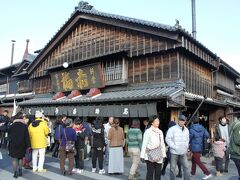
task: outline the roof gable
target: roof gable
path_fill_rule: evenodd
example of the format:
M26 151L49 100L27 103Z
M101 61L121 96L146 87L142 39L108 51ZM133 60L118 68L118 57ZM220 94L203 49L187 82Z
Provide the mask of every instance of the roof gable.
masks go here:
M23 60L20 65L19 65L15 71L13 76L17 76L25 74L27 74L27 71L26 70L29 65L31 62L27 60Z
M29 74L31 74L44 57L55 47L56 47L58 43L66 37L68 33L72 31L78 24L84 21L89 21L125 28L131 30L135 30L137 31L154 35L171 40L177 41L177 37L176 30L174 27L157 23L127 17L100 12L96 10L89 10L78 8L76 8L76 10L66 22L52 38L47 44L40 52L33 62L28 68L27 71L28 69Z

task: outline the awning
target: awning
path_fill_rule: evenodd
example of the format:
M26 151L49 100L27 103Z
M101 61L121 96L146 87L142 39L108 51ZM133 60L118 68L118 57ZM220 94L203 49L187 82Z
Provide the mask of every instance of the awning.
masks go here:
M175 107L175 104L182 106L186 105L185 104L184 95L183 87L175 84L171 86L152 86L138 87L130 88L127 90L121 90L108 92L104 92L96 97L88 97L84 95L75 99L69 99L66 97L60 100L53 100L49 97L41 98L37 98L29 100L19 103L19 106L23 109L29 114L34 114L37 108L42 111L47 115L54 116L58 115L65 114L69 116L80 116L84 117L88 116L95 117L99 116L106 117L112 116L117 117L148 117L157 114L157 101L165 99L171 107Z
M88 97L85 95L82 96L73 100L74 99L69 99L66 97L60 100L53 100L49 97L45 98L36 98L19 103L19 106L23 107L24 106L32 106L46 105L44 106L51 105L58 105L56 106L75 104L92 104L99 103L101 104L107 102L114 102L112 103L120 102L118 103L129 101L142 101L151 100L168 99L172 99L173 97L177 97L179 95L183 95L184 91L183 92L183 87L179 86L164 86L162 87L140 88L124 90L113 91L109 92L105 92L100 95L96 97Z
M108 117L112 116L117 117L149 117L157 114L157 103L146 103L144 104L132 104L128 105L124 104L118 105L111 105L81 106L82 105L76 106L61 106L35 107L24 107L23 110L26 114L33 115L35 114L36 110L42 111L45 114L49 116L56 116L60 115L65 114L69 116L92 117Z

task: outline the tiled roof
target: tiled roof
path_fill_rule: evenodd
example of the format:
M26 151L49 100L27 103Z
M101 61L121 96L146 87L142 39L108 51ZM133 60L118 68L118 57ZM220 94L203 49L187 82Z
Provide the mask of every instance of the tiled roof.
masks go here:
M205 98L203 96L187 92L184 93L186 99L190 100L194 100L201 101ZM206 103L220 106L227 106L225 105L227 104L222 101L215 99L207 97L205 100Z
M34 96L35 95L31 92L29 93L24 93L18 94L14 94L0 95L0 99L1 101L10 100L18 99L33 98Z
M52 98L37 98L29 100L19 103L20 106L34 105L47 104L45 105L56 104L77 103L91 103L112 102L134 101L161 99L170 97L173 95L182 91L183 93L183 88L179 86L179 87L172 86L170 87L159 87L151 88L135 89L119 91L115 91L103 93L101 95L94 97L88 97L85 95L82 96L73 100L66 98L64 98L60 100L52 100Z
M154 22L150 21L142 20L134 18L118 15L102 12L98 11L94 9L90 10L80 9L77 10L80 12L95 15L108 18L117 19L115 20L120 20L132 23L139 24L147 26L156 27L154 28L159 28L171 31L176 31L177 29L173 26L171 26Z
M95 9L88 10L84 9L78 8L76 11L88 14L93 15L119 20L120 20L131 23L142 25L165 30L175 32L180 32L184 34L188 37L193 41L199 45L210 53L214 56L216 56L216 55L200 42L197 39L193 38L192 34L187 31L179 25L176 25L172 26L164 24L158 23L151 21L143 20L135 18L118 15L109 13L102 12Z

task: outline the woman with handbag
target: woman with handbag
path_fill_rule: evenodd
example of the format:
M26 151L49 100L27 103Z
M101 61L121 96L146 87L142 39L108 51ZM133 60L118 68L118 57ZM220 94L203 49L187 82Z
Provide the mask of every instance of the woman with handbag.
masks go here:
M66 121L66 125L67 127L63 129L60 135L61 138L60 143L59 153L60 155L60 168L64 176L66 175L65 164L65 160L67 157L69 162L68 173L70 175L72 175L72 172L74 164L75 146L75 142L77 139L76 133L74 129L72 128L73 124L71 119L67 119Z
M141 160L146 162L147 166L147 171L146 180L151 180L155 179L156 180L160 180L161 178L161 171L163 160L166 156L166 152L163 134L161 130L158 128L160 123L158 116L154 116L149 119L149 124L152 126L146 130L144 134L142 147L140 156Z

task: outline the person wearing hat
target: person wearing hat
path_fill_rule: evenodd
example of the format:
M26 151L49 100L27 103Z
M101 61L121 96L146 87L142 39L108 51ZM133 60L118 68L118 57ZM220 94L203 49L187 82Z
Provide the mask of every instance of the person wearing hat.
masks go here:
M40 111L36 111L35 114L35 120L30 124L28 128L29 134L32 149L32 156L33 172L37 172L35 171L42 172L46 172L46 169L43 168L44 163L45 159L45 153L47 145L47 137L49 133L49 129L47 123L44 119L44 116L42 112ZM39 155L39 160L37 160L38 158ZM38 161L38 165L37 163Z
M201 158L201 153L203 150L203 145L204 139L208 139L209 138L209 134L205 128L200 124L199 123L199 119L196 115L193 119L193 123L190 127L189 131L190 135L190 149L192 153L192 162L191 175L194 176L196 172L196 165L198 165L205 175L206 176L201 179L208 179L212 177L212 176L206 167L201 161L200 156Z
M138 119L133 119L131 127L128 131L127 138L128 147L128 151L131 157L132 161L132 166L131 166L129 175L128 179L137 179L137 177L139 174L137 171L140 161L140 153L142 145L142 132L140 129L140 120Z
M170 149L171 156L170 165L170 180L175 180L175 171L178 160L179 160L184 172L184 180L190 180L190 173L188 169L188 164L187 155L189 144L189 131L186 127L185 125L186 121L186 117L184 115L180 115L178 119L178 124L175 125L168 129L165 140L168 145Z

